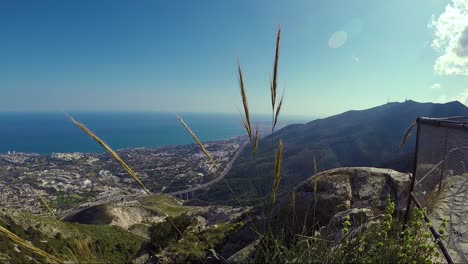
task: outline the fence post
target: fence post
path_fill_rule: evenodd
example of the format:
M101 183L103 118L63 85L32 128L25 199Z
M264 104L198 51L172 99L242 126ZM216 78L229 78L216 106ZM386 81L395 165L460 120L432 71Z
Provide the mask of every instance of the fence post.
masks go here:
M408 195L407 206L405 214L403 229L404 232L406 229L407 223L408 223L411 211L412 193L414 189L415 182L416 176L416 170L418 154L419 146L420 125L419 123L420 119L420 117L419 116L416 120L416 139L414 157L413 163L413 167L412 171L413 171L410 184Z

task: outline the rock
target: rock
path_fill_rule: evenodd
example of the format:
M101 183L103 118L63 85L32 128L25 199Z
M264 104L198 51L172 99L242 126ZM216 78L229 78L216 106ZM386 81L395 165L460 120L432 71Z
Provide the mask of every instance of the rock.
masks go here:
M403 214L406 208L410 179L409 175L389 169L385 169L366 167L347 167L334 169L322 172L306 180L297 186L288 194L279 199L273 210L271 227L275 230L282 232L283 238L287 240L294 237L294 234L303 234L304 229L309 233L314 230L331 235L336 241L340 240L344 217L349 215L352 226L350 230L350 235L357 234L382 220L387 194L395 203L395 209L398 214ZM231 239L222 251L222 256L235 263L248 263L249 257L254 251L255 244L250 244L259 237L245 227L231 235ZM233 245L235 245L237 253L228 254ZM262 220L254 225L261 228ZM247 257L247 261L242 262L243 257ZM241 245L240 241L246 242Z
M350 229L349 227L350 236L354 238L354 234L357 234L357 231L361 231L361 229L374 215L373 211L368 208L353 208L343 211L339 212L333 216L329 223L327 227L327 231L335 234L335 240L334 238L335 243L341 240L342 234L343 224L345 220L345 217L349 216L351 225Z
M136 258L131 261L131 264L143 264L147 263L148 259L149 261L150 256L149 254L145 254L143 255L142 255Z
M330 227L338 229L341 229L343 225L344 219L347 215L350 217L350 221L352 226L359 226L364 223L367 222L370 218L374 216L374 214L372 210L368 208L352 208L354 209L349 209L338 213L333 216L328 225Z
M233 255L227 259L228 264L229 263L252 263L254 256L255 251L257 246L259 242L259 240L257 240L243 248Z
M306 226L308 230L322 226L327 226L335 216L335 222L342 215L348 213L368 217L382 213L385 206L385 199L388 194L396 204L396 211L401 214L405 211L410 180L409 175L388 169L365 167L347 167L334 169L322 172L306 180L295 188L292 192L281 199L275 207L273 221L279 224L279 228L288 227L289 231L296 232ZM359 209L354 211L349 209Z

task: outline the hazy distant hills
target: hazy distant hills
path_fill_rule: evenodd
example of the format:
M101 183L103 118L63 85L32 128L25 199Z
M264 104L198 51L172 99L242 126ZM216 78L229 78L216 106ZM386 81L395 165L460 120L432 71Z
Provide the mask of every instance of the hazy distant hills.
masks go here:
M254 163L250 148L245 148L226 177L227 181L239 197L245 199L254 199L267 194L270 190L273 172L273 153L276 149L280 137L283 142L282 190L287 190L313 174L314 168L313 161L315 156L318 172L332 168L350 166L364 166L387 167L402 171L407 171L411 169L412 154L414 147L414 136L411 136L402 153L397 156L397 148L407 128L420 116L429 117L468 116L468 107L458 102L452 102L443 104L429 103L420 103L408 100L402 103L390 103L365 110L357 111L348 111L337 115L303 124L290 125L261 140L257 157ZM216 185L209 191L201 195L202 200L234 200L225 183L221 183Z

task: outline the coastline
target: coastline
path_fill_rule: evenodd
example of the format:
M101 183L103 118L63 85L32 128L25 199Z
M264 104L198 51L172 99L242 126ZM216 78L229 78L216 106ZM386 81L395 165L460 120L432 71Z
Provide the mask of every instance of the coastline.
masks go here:
M4 154L8 152L45 154L60 153L102 153L103 149L75 126L61 113L4 113L0 114L0 123L2 127L0 131L0 153ZM73 113L73 117L85 125L115 150L120 150L142 148L156 148L179 145L192 144L193 140L172 113ZM186 122L202 142L208 142L224 140L243 135L246 133L238 114L205 114L191 113L183 116ZM253 119L260 130L266 133L270 132L271 120L261 119ZM298 119L283 117L284 119L276 126L279 128L289 124L300 123ZM306 122L311 120L302 120Z
M0 206L16 209L38 214L44 213L35 196L37 192L47 200L52 208L56 209L58 214L62 211L71 208L76 208L84 204L91 204L109 200L113 197L124 197L141 193L141 189L127 173L106 153L76 153L69 153L42 154L30 153L0 154L0 187L3 191L0 195ZM196 144L188 144L162 147L158 148L132 148L119 150L119 154L136 173L145 186L153 193L169 193L204 188L212 184L214 180L218 181L223 178L214 169ZM221 171L227 172L247 140L244 135L229 139L205 142L205 146L217 162Z

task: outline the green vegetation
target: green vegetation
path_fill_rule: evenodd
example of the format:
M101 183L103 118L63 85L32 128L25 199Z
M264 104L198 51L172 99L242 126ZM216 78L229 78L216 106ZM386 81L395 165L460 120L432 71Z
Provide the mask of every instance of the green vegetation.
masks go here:
M240 223L234 224L221 224L215 227L205 229L201 231L197 230L192 230L185 235L183 239L169 245L169 251L176 253L175 263L191 262L206 258L210 254L216 256L214 252L222 246L230 233L239 228L244 224Z
M124 263L129 261L132 256L134 256L141 246L144 241L141 237L132 234L119 227L114 226L96 225L87 225L73 224L73 227L77 229L79 233L89 238L95 246L94 251L97 252L96 256L98 260L102 260L103 262L118 263Z
M184 263L204 260L208 255L212 255L223 245L230 233L234 232L239 228L243 226L242 222L227 224L221 224L216 226L204 227L194 218L184 214L174 218L170 217L164 222L152 224L149 229L150 239L153 249L157 251L165 250L166 254L173 257L174 263Z
M246 257L248 262L263 263L429 263L440 260L438 251L424 221L425 210L414 210L405 231L395 212L395 205L388 196L383 218L361 223L345 215L341 232L318 226L318 212L314 212L311 226L306 226L308 218L303 220L304 226L274 226L272 219L274 207L278 197L311 171L317 172L317 163L323 169L345 165L351 165L365 161L372 164L389 157L389 152L384 145L393 140L387 132L388 127L382 126L381 134L388 140L381 140L375 130L370 132L374 137L367 143L357 140L347 140L343 145L341 139L370 137L368 127L352 127L348 118L352 113L321 121L296 129L286 129L259 142L258 129L252 126L242 72L239 64L238 71L244 113L242 120L251 144L252 159L245 152L235 164L231 177L222 183L227 189L215 186L208 199L219 199L244 205L246 200L251 203L261 202L264 215L259 225L265 225L257 229L256 223L248 226L258 239L252 254ZM223 261L217 252L222 249L231 234L244 226L244 222L226 223L211 226L186 213L194 208L180 205L175 198L164 195L151 195L133 170L108 146L92 132L83 125L71 118L72 122L85 132L105 149L141 187L149 196L141 199L142 206L158 215L167 216L164 221L150 225L138 224L131 226L129 230L148 230L149 242L116 226L107 226L112 220L104 205L87 208L74 216L84 219L97 219L96 225L71 224L45 218L41 220L31 216L30 225L25 228L7 216L0 220L0 224L20 238L22 243L29 241L39 249L60 259L75 262L127 263L144 244L147 250L160 253L175 263L202 262L210 258ZM24 252L4 237L0 235L0 248L8 249L6 254L0 254L0 260L16 263L35 263L34 259L46 260L33 249ZM279 29L277 37L273 76L271 84L272 120L272 133L277 123L283 100L278 94L277 83L280 33ZM85 198L72 195L60 195L50 204L54 207L77 203ZM216 161L184 121L177 117L215 168L219 168ZM378 115L364 118L365 122L382 122L391 127L400 124ZM444 234L447 222L443 222L438 232ZM289 140L284 147L280 136ZM322 137L331 134L335 141ZM313 196L317 195L316 181ZM289 158L283 161L283 154ZM369 151L376 149L378 154ZM295 198L294 191L291 197Z
M403 224L401 220L395 218L395 204L387 197L387 205L382 220L367 223L361 226L353 225L349 215L344 218L341 238L337 241L335 233L322 230L324 232L314 232L312 236L305 234L297 234L290 240L281 233L266 232L255 252L254 263L429 263L440 262L439 253L432 236L428 231L424 219L425 209L414 209L407 228L403 231ZM443 234L447 224L443 222L438 231Z
M135 255L145 240L140 237L134 235L118 227L101 225L84 225L61 222L57 222L51 219L24 214L23 216L30 225L26 227L22 224L18 223L6 213L0 220L0 226L4 227L25 241L30 241L32 245L62 260L72 260L76 258L82 262L85 254L83 252L89 251L89 256L85 259L91 259L95 262L104 263L125 263L129 261L131 257ZM8 258L10 263L35 263L34 259L44 261L41 257L21 248L16 249L13 243L4 236L0 236L0 248L5 249L6 254L5 259Z
M148 233L149 235L149 228L146 224L140 223L132 225L127 230L133 234L140 236L144 238L149 238Z
M194 209L193 207L179 205L176 199L170 196L162 194L158 194L150 196L141 198L141 202L144 208L153 212L159 215L168 215L174 217Z
M402 221L394 219L394 212L395 204L387 197L387 206L385 212L383 221L372 226L365 232L359 234L353 238L347 230L350 226L348 218L344 223L343 233L345 237L340 246L339 251L345 262L366 263L374 263L378 262L383 263L432 263L438 260L439 254L431 234L425 226L424 215L427 210L415 208L412 212L412 216L405 231L402 230L403 225ZM441 226L441 230L444 230L445 226Z
M173 241L177 241L181 238L182 234L189 225L192 224L193 219L185 214L174 218L170 216L166 221L159 223L153 223L149 228L150 241L155 249L159 251L165 248L169 243Z
M71 208L79 206L81 203L86 201L86 198L81 196L77 194L68 194L61 192L59 192L55 195L58 197L54 200L49 201L49 206L53 208L62 208L66 207L67 208Z
M7 263L36 263L35 259L43 262L47 261L47 258L54 260L56 259L53 255L49 258L48 255L56 252L64 252L65 249L58 239L41 240L41 234L31 227L26 230L14 223L7 223L0 220L0 230L2 234L0 237L0 248L4 249L5 253L0 255L0 261ZM28 238L30 242L35 242L35 244L29 244L24 240ZM3 226L6 226L5 231Z

